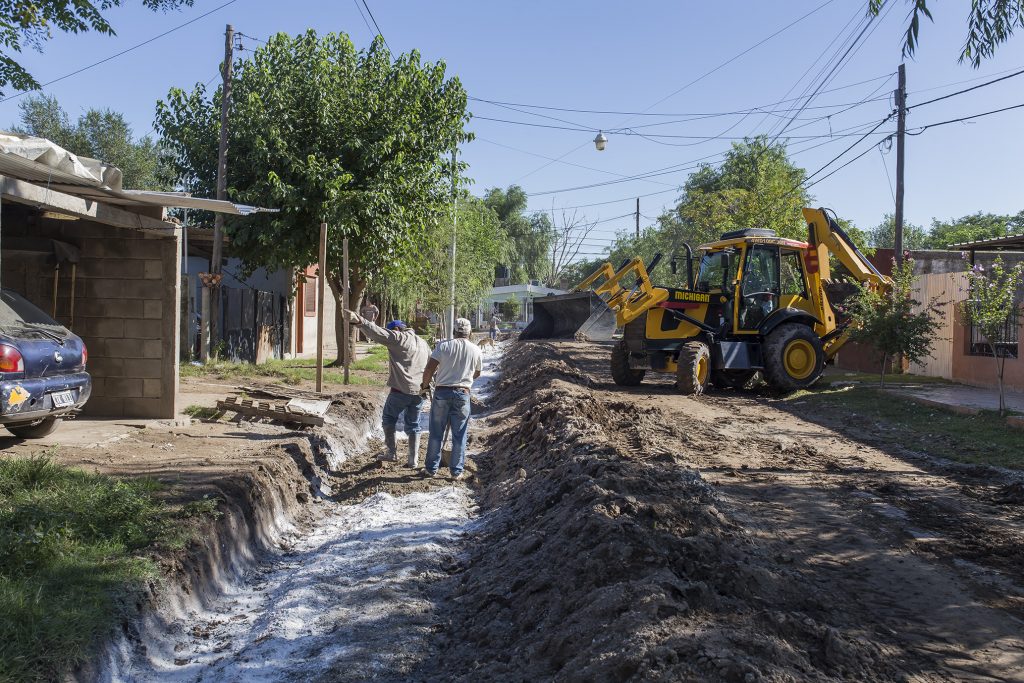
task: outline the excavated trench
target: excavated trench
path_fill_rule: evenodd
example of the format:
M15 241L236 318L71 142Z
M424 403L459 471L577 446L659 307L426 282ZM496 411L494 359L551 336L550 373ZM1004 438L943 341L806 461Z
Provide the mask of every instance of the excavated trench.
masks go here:
M230 507L202 551L202 566L189 568L183 581L162 586L149 609L108 649L96 678L102 681L187 681L191 682L317 680L361 681L384 675L400 678L420 661L437 619L436 606L444 598L445 582L477 521L473 497L467 488L442 482L420 487L412 471L378 467L373 459L379 451L379 404L372 410L339 411L332 423L295 445L292 459L308 486L297 488L285 470L255 481L245 504ZM500 355L492 354L476 389L483 394L495 378ZM411 494L401 485L365 485L403 479L414 480ZM343 469L349 476L335 476Z

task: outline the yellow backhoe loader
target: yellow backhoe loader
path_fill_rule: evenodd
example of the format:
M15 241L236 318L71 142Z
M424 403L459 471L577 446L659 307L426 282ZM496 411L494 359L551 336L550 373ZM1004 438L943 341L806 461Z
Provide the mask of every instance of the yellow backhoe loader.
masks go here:
M648 371L674 373L678 390L687 394L701 394L708 385L742 387L760 370L770 385L786 392L812 385L848 338L849 321L837 313L826 291L831 284L830 254L835 256L852 278L871 287L887 288L892 284L862 254L826 209L802 209L808 225L807 242L778 237L772 230L748 229L723 234L719 240L699 247L695 258L686 246L687 289L652 285L650 274L662 258L657 254L648 267L637 257L617 268L606 262L568 294L534 299L534 319L523 332L520 339L579 338L598 340L614 339L617 328L623 330L611 353L611 373L617 385L639 385ZM673 273L679 259L672 258Z

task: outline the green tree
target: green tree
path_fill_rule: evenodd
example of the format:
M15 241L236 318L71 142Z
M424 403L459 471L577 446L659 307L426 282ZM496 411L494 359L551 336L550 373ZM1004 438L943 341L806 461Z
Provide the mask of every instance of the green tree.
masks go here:
M135 141L131 128L122 114L108 109L91 109L82 114L74 124L55 98L47 95L30 95L19 104L20 122L14 128L15 132L45 138L79 156L95 158L118 167L122 172L122 184L125 189L171 190L171 171L161 158L157 144L148 136Z
M456 309L459 314L467 314L475 310L491 288L494 280L494 264L504 259L507 248L506 236L495 213L479 199L466 194L460 197L458 207L456 260L455 258ZM450 301L451 261L450 257L451 221L447 220L436 230L429 232L418 248L414 268L409 268L385 279L388 285L388 299L399 302L402 308L407 311L415 301L431 311L446 311Z
M1020 232L1024 224L1024 211L1014 216L980 212L947 221L933 220L931 232L928 241L929 248L946 249L948 245L986 239L1002 237Z
M514 295L510 294L508 298L501 306L506 322L514 323L514 322L519 320L522 306L519 299Z
M234 251L248 267L299 268L317 261L319 222L329 223L327 279L336 298L339 322L342 308L357 308L368 285L386 274L396 278L413 267L423 247L450 217L453 184L461 181L462 164L454 165L450 155L459 143L468 140L465 90L457 78L446 78L444 62L424 62L416 51L393 58L379 36L368 49L357 51L347 35L307 32L298 36L275 35L248 60L236 62L232 87L228 196L238 202L279 208L281 213L261 215L225 224ZM186 188L209 196L215 186L221 90L208 95L201 84L188 93L176 88L157 107L157 124L170 151L179 180ZM342 238L350 239L351 296L342 302Z
M980 264L976 264L967 274L970 298L958 304L963 324L976 328L991 350L997 373L999 396L999 412L1002 417L1006 411L1003 378L1007 354L1000 349L1000 344L1006 341L1005 337L1008 325L1021 307L1017 295L1024 283L1024 263L1007 268L999 256L987 272Z
M1024 26L1024 0L971 0L971 8L968 15L967 35L959 60L970 62L976 69L983 60L993 56L997 47L1008 40L1016 29ZM927 0L906 0L912 7L904 39L903 56L913 56L919 41L919 30L922 16L932 20ZM877 16L887 0L868 0L868 10L870 14Z
M57 31L75 33L83 33L91 30L102 34L115 35L115 30L103 15L104 11L125 4L120 0L0 0L0 79L0 86L12 85L19 90L26 91L40 88L38 81L12 57L11 53L20 53L26 45L40 52L45 42ZM193 0L142 0L142 5L150 9L166 11L193 4Z
M733 144L723 163L717 168L706 165L688 177L676 207L660 214L656 225L643 230L638 238L633 232L621 232L611 248L608 260L616 267L625 260L640 256L649 264L656 253L662 253L664 260L651 277L657 283L672 286L684 286L686 282L685 243L694 249L701 244L716 240L725 232L746 228L768 228L785 237L806 239L807 229L800 210L810 203L810 197L801 186L806 172L790 163L783 145L768 145L764 137ZM677 273L672 274L668 263L673 256L679 257Z
M749 228L772 229L781 236L802 238L806 236L806 226L800 210L811 200L801 185L806 175L804 170L793 165L789 160L784 146L777 144L769 145L764 136L733 144L723 163L717 168L706 165L688 178L676 211L681 221L681 236L696 244L717 239L721 233L734 229Z
M510 270L510 278L513 283L523 283L533 279L543 279L548 273L551 247L554 232L549 219L545 213L526 214L528 196L520 186L514 184L505 190L493 188L486 192L483 200L486 206L495 212L508 239L507 265Z
M868 240L871 247L878 249L893 249L895 242L895 216L891 213L886 215L880 223L868 232ZM922 227L905 221L903 232L903 249L908 250L928 249L929 241L928 232Z
M937 298L925 304L914 298L913 259L906 259L902 265L893 264L892 286L884 289L870 286L864 283L856 283L859 291L849 299L847 310L854 324L849 339L868 344L878 351L881 358L880 385L884 386L885 371L890 359L901 356L910 362L917 362L929 356L943 313Z

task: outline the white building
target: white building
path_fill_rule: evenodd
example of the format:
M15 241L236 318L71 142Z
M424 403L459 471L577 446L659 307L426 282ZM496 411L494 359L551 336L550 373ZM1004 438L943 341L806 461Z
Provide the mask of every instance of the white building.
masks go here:
M520 329L524 328L533 319L533 302L534 298L568 293L566 291L547 287L535 280L527 284L522 284L493 287L478 308L474 326L478 329L484 329L494 312L498 311L504 323ZM512 299L519 300L519 315L517 320L510 320L498 310L500 306Z

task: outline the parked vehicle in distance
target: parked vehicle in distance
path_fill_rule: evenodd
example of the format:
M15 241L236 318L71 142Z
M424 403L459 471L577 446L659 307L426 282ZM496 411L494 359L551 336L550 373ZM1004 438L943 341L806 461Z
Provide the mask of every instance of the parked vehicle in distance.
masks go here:
M88 352L82 339L14 291L3 288L0 292L0 424L15 436L23 438L41 438L53 432L62 419L78 413L90 397L92 387L91 378L86 371Z

